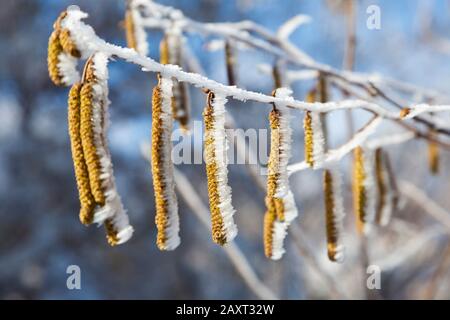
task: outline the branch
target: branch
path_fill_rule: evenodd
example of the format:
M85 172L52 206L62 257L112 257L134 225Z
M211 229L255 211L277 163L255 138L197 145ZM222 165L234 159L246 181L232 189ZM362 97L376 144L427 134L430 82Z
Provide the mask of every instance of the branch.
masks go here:
M142 56L132 49L126 48L111 44L100 38L96 35L94 29L80 20L87 17L87 14L75 9L70 9L67 16L62 22L62 26L69 29L78 49L82 52L85 58L93 53L100 51L111 56L115 56L142 67L143 71L161 73L163 76L175 78L179 81L186 82L203 89L207 89L233 98L237 100L244 101L250 100L266 104L275 103L280 106L284 106L304 110L309 110L319 112L328 112L336 110L351 109L361 109L369 111L383 118L401 120L400 114L389 111L376 104L361 100L345 100L338 102L332 102L322 103L318 102L310 103L293 99L292 97L280 98L242 89L235 86L228 86L207 78L198 74L183 71L179 66L173 65L163 65L148 57ZM415 110L413 106L410 110Z
M398 108L403 108L404 106L380 89L372 80L373 76L369 76L349 71L340 71L329 66L315 61L309 56L290 42L287 38L274 35L268 30L261 26L251 21L244 21L236 23L201 23L185 17L181 11L170 7L157 4L150 0L135 0L138 4L142 6L152 22L148 26L165 29L170 26L172 20L177 20L188 31L192 31L203 34L212 34L235 39L253 47L275 55L275 56L293 64L317 71L327 76L341 80L351 85L360 87L372 96L377 96L390 103ZM426 89L419 90L429 99L438 100L439 96ZM424 124L430 128L436 128L435 124L431 121L420 118L415 118L415 121ZM389 79L385 81L381 76L376 75L377 84L384 83L391 84L393 81ZM450 135L450 130L439 129L438 133ZM253 36L248 32L256 33L261 39ZM410 92L414 90L415 85L409 85ZM353 45L354 41L350 39L348 44Z
M450 213L443 208L433 200L427 196L424 192L411 183L405 180L399 180L398 183L400 192L405 196L411 200L424 209L426 213L427 213L437 221L444 225L446 228L447 233L450 233Z

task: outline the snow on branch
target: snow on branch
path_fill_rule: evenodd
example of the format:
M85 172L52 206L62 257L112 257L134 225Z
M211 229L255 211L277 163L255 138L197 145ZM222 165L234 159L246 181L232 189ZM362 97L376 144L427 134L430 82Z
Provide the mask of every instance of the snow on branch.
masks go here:
M62 27L66 28L71 31L71 36L77 47L82 53L83 57L87 57L91 54L98 51L103 52L108 55L117 57L138 65L142 67L143 71L161 73L163 76L175 78L180 81L189 83L199 88L206 89L242 101L250 100L266 104L273 103L283 104L296 109L320 112L328 112L336 110L353 109L363 109L373 113L384 118L401 120L400 113L390 111L376 104L362 100L346 100L335 102L320 103L320 102L309 103L297 100L291 97L275 97L239 88L235 86L227 86L198 74L183 71L179 66L173 65L163 65L148 57L142 56L133 49L125 48L111 44L98 37L92 27L84 23L81 19L85 19L88 15L76 8L71 8L61 23ZM450 106L440 106L442 107L434 112L450 110ZM425 105L420 105L421 110ZM415 106L410 109L415 111Z

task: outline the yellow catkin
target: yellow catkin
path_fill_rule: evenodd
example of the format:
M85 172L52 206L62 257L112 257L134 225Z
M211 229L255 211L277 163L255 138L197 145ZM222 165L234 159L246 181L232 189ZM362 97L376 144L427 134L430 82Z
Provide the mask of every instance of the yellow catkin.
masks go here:
M214 93L210 92L209 91L207 99L207 104L203 112L205 127L205 153L207 161L206 163L206 167L208 186L208 190L210 209L211 214L212 236L214 242L220 245L224 245L227 241L226 234L224 228L224 224L220 209L220 198L217 179L218 169L217 158L215 144L214 131L215 121L214 112L212 104L214 97Z
M428 157L429 169L431 173L435 175L439 173L439 149L438 144L431 140L428 144ZM430 132L432 133L430 133L433 137L436 135L434 130Z
M283 200L275 197L277 186L277 182L280 176L279 170L280 148L281 135L280 130L280 112L274 108L269 115L269 119L271 131L271 143L268 166L267 189L267 193L265 201L267 208L264 219L264 244L265 254L269 259L272 255L273 241L273 230L275 221L284 221L284 207Z
M304 131L304 148L305 160L308 165L312 167L314 166L314 160L313 156L314 146L314 141L311 112L306 110L303 123ZM316 90L314 89L309 91L306 97L306 102L311 103L315 102L316 98Z
M273 205L267 204L268 209L267 210L264 217L264 228L263 232L264 240L264 250L265 256L269 258L272 257L273 243L273 230L274 224L276 220L276 213L275 206Z
M106 234L107 242L112 246L118 245L119 239L117 235L117 231L113 224L112 219L107 219L106 221L105 219L104 225L106 230Z
M363 151L361 147L357 147L354 149L353 178L353 193L354 209L357 227L358 231L362 233L366 217L366 212L365 208L367 200L366 197L366 189L364 185L364 181L366 177L366 173L364 167L364 158Z
M79 217L81 222L86 225L92 223L95 206L95 201L91 192L88 169L85 161L80 132L81 109L80 92L82 85L79 83L73 85L69 93L68 108L68 124L72 155L80 202L81 207Z
M160 43L160 63L163 64L170 64L168 42L167 36L164 36Z
M47 59L48 65L48 71L50 78L54 84L60 86L64 85L62 78L63 78L60 73L58 65L59 63L59 56L63 51L63 49L59 39L59 30L54 30L51 35L49 39L48 48L48 55Z
M165 196L167 186L164 182L164 178L165 173L163 169L164 164L163 161L168 161L168 159L164 159L163 153L165 148L163 138L163 120L161 119L162 111L162 90L159 83L153 90L152 103L152 170L154 190L155 197L156 213L155 221L157 228L157 245L160 250L165 250L167 241L166 230L168 226L168 200Z
M334 208L335 207L334 198L335 196L333 190L333 178L331 172L328 170L324 170L324 198L326 217L326 222L327 250L329 259L332 261L337 261L338 247L339 243L338 242L339 232L338 228L336 224L336 218Z
M174 89L176 87L178 99L177 108L174 108L174 117L176 121L178 121L180 125L183 130L188 131L189 129L190 114L188 98L188 90L187 86L183 83L177 81L174 85Z
M128 47L136 50L137 48L137 42L135 34L135 28L132 11L128 8L125 13L125 19L124 23L126 39L127 45Z
M384 172L385 172L384 163L384 155L382 149L378 148L375 152L375 169L377 184L378 197L378 201L376 211L376 223L380 225L382 218L383 209L386 204L386 184Z
M101 173L101 166L99 157L97 153L97 148L94 131L93 120L93 104L94 92L93 90L94 82L85 82L82 87L81 92L81 121L80 130L84 155L88 169L91 189L93 195L96 202L102 207L105 203L105 195L102 186L102 182L100 177Z
M80 58L81 57L81 53L76 46L75 42L72 40L70 32L68 29L62 29L59 35L60 42L63 49L66 53L76 58Z
M77 58L81 58L81 53L77 48L70 36L70 30L61 28L61 21L67 16L67 12L63 11L59 16L55 22L53 26L54 30L51 35L49 39L48 48L48 69L49 75L51 79L54 84L60 86L64 85L63 80L62 81L63 76L60 72L58 65L59 63L59 57L61 53L65 52Z

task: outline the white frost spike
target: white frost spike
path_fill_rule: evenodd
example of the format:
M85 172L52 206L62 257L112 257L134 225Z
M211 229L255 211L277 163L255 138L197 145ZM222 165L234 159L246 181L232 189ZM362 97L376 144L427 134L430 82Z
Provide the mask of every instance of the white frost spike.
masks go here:
M229 143L226 135L225 122L226 111L225 107L227 100L225 96L217 92L214 97L212 104L214 123L214 127L213 131L214 139L216 160L218 172L217 177L218 186L217 188L220 200L219 201L220 212L223 220L223 227L225 232L227 243L233 240L237 234L237 226L235 225L233 217L235 210L232 205L232 195L231 188L228 184L228 174L227 163L228 165L227 152L229 147Z
M272 255L270 258L273 260L277 260L281 258L285 251L284 246L284 240L287 234L287 230L290 224L298 215L298 211L295 203L294 198L289 186L288 173L288 162L291 156L292 130L290 126L290 122L291 118L290 111L285 105L280 104L276 104L277 109L280 111L279 127L280 133L280 154L278 170L279 176L277 183L275 198L282 199L284 210L284 221L275 221L273 228L272 247ZM291 95L292 91L286 88L280 88L276 90L275 96L279 98L285 98Z
M129 225L129 218L123 206L120 196L117 191L111 158L107 143L107 131L109 123L109 114L108 109L109 105L107 81L108 77L108 72L107 68L108 58L106 54L99 52L94 55L92 59L92 66L97 83L93 87L93 118L94 140L96 147L97 154L100 160L101 170L100 178L102 181L102 185L105 195L105 205L97 209L94 215L94 223L102 224L106 219L110 219L116 233L118 240L117 244L121 244L130 239L133 233L133 227Z
M72 85L80 80L80 75L77 69L76 70L78 59L64 52L61 52L58 56L59 63L58 64L58 69L62 75L62 80L66 86L68 86Z
M173 250L178 247L181 241L179 235L180 227L178 209L178 203L175 191L175 187L173 163L171 159L172 153L172 145L171 138L173 126L172 106L173 88L173 82L170 78L162 77L160 81L161 93L161 114L160 118L163 123L162 131L163 151L161 156L163 159L163 165L162 172L165 172L163 184L167 187L164 189L165 193L163 196L167 203L167 210L168 214L167 221L167 226L165 230L166 241L165 242L165 250Z

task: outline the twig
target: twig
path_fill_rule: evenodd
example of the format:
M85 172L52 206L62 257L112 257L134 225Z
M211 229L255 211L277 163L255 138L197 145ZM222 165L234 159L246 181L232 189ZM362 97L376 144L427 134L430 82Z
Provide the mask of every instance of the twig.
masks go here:
M425 292L425 300L431 300L436 298L443 277L448 275L448 271L450 266L450 243L448 243L446 249L442 255L440 262L437 266L435 272L431 275L430 280Z
M450 233L450 213L443 208L430 198L421 190L411 183L405 180L398 181L399 191L405 196L409 199L414 202L422 208L427 213L437 221L446 227L447 232Z
M221 93L242 101L251 100L264 103L275 103L289 107L304 110L311 110L321 112L329 112L334 110L349 109L364 109L387 119L402 120L399 114L385 109L374 103L360 100L346 100L338 102L319 103L321 102L311 103L295 100L292 97L284 98L275 97L241 89L234 86L226 86L197 74L182 71L179 66L171 65L162 65L158 63L150 58L140 55L134 50L110 44L97 36L92 28L81 21L87 14L75 9L69 11L68 15L62 22L63 26L71 31L71 35L78 48L82 51L84 56L87 56L94 52L100 51L123 59L136 64L142 66L145 71L159 72L165 76L175 78L181 81L187 82L204 89L208 89L214 92ZM436 125L425 120L421 119L420 122L428 125L431 127L436 127ZM439 133L445 133L449 130L439 129L435 131ZM421 137L426 137L431 140L432 138L425 134L417 135ZM376 89L380 96L383 96L376 87L372 86L373 91ZM410 109L414 110L414 106ZM408 127L404 123L403 126Z

